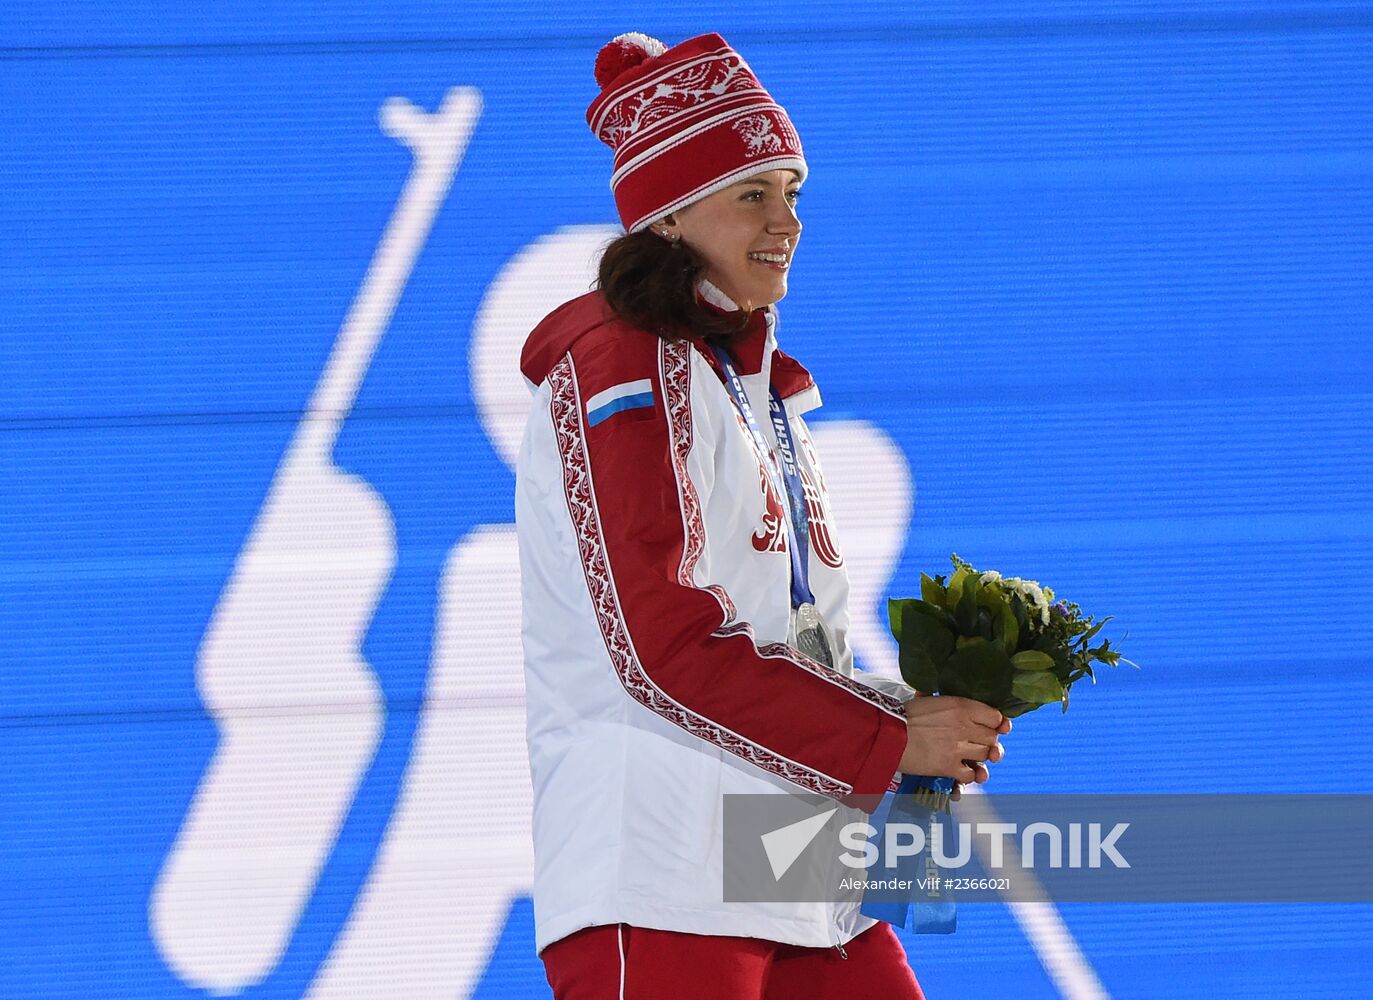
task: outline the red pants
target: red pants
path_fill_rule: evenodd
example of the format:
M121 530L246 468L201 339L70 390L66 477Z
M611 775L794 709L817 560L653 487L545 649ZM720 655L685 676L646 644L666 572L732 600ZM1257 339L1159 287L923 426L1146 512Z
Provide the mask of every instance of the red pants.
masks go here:
M586 928L551 944L541 953L555 1000L848 1000L871 997L883 1000L925 1000L903 949L889 924L881 923L845 944L846 959L834 948L808 948L743 937L710 936L635 927L622 924Z

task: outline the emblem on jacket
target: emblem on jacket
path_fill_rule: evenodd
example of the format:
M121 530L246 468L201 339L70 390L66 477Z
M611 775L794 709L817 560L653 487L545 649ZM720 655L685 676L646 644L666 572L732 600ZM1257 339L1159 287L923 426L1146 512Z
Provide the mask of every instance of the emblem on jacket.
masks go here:
M809 471L802 467L800 471L807 504L810 550L814 557L831 568L839 568L844 561L831 532L821 493ZM788 552L786 525L784 520L789 514L771 487L767 476L760 467L760 487L765 499L765 509L761 516L760 524L753 536L753 547L759 552Z
M842 565L843 559L831 533L826 512L820 492L807 470L802 467L801 474L807 505L810 546L812 554L828 567L837 568Z
M771 487L768 476L760 462L758 467L760 487L765 500L765 508L761 518L761 524L753 536L753 547L760 552L788 552L787 535L784 520L788 515L780 499Z

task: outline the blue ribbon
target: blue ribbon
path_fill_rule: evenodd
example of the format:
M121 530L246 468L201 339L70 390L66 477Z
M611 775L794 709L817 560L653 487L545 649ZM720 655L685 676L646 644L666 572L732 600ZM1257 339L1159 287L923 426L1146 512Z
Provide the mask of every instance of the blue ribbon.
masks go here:
M742 416L765 464L765 469L773 488L780 497L785 496L791 513L787 527L792 566L792 607L798 607L804 603L815 604L815 598L808 581L808 564L809 520L804 488L799 475L794 444L784 406L776 388L769 384L769 405L771 422L776 434L781 455L781 484L772 452L760 430L743 384L727 352L717 345L712 348L724 374L726 389Z
M918 934L947 934L956 931L956 904L943 883L944 870L935 863L930 850L933 825L942 824L944 843L951 844L954 834L949 816L928 807L926 793L951 794L955 783L951 778L905 775L896 793L887 793L873 815L873 825L877 831L875 842L879 845L880 876L869 870L868 879L909 881L910 890L865 890L860 913ZM886 845L886 826L895 822L920 825L926 831L925 844L920 852L899 858L894 870L882 866L880 852Z
M955 783L949 778L906 775L896 793L886 795L874 816L879 845L885 845L886 822L918 823L926 829L926 845L920 853L900 858L894 873L884 868L883 878L908 879L913 887L906 898L880 897L866 890L861 913L919 933L952 933L956 927L955 904L945 889L919 888L921 881L943 873L933 862L929 846L931 824L944 823L946 843L951 837L946 815L917 803L919 791L951 794ZM809 519L803 485L799 476L795 449L784 405L775 387L769 386L770 417L781 453L781 470L784 487L779 488L778 475L773 453L761 433L741 379L727 352L717 345L712 348L724 375L726 389L742 416L760 454L773 489L787 498L791 516L787 525L792 559L792 607L815 600L808 583Z

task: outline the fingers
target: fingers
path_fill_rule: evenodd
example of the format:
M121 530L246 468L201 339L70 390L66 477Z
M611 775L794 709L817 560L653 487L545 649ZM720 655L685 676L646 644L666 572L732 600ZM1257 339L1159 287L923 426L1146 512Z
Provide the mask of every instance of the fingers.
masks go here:
M951 696L913 697L904 705L907 722L907 746L900 763L900 771L909 774L944 775L966 784L986 782L989 777L988 765L998 763L1006 754L998 736L1010 731L1010 722L1000 711L973 700Z
M956 782L963 784L977 783L978 784L985 783L990 777L989 771L985 765L978 761L964 760L952 776Z
M999 764L1006 755L1006 748L999 743L988 746L983 743L959 743L958 748L958 754L964 761L985 761L991 764Z
M1003 715L1000 711L983 703L968 699L956 698L966 710L966 718L975 725L995 733L1003 734L1010 732L1010 720Z
M954 696L923 697L917 696L905 702L905 713L908 720L939 718L946 724L968 731L968 738L988 737L988 746L994 741L997 734L1009 732L1010 722L996 709L977 701Z
M964 741L959 743L957 751L962 759L976 761L988 761L992 763L998 763L1005 755L1004 746L998 742L989 745L978 741Z
M971 721L976 724L995 731L1000 731L999 728L1006 720L1000 711L982 703L969 700Z

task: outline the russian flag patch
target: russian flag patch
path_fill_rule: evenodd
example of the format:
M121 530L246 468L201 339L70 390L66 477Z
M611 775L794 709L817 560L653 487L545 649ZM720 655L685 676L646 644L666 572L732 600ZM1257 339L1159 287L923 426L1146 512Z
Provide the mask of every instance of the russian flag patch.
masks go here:
M614 414L622 411L653 406L654 400L652 381L646 378L613 386L594 395L586 403L587 422L589 427L594 427Z

